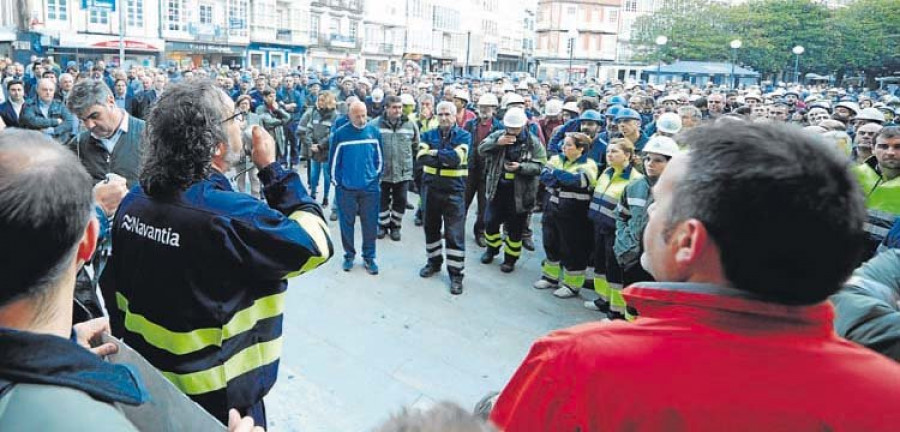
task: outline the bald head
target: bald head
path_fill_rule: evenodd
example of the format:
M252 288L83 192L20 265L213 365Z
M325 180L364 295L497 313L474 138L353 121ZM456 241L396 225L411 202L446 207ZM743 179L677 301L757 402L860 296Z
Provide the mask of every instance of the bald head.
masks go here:
M348 115L352 124L357 128L361 129L366 126L367 118L367 109L365 104L361 102L357 101L350 104L348 111Z
M54 97L56 86L55 82L52 80L47 78L39 79L37 90L39 99L44 102L48 103L52 101Z
M75 249L82 238L92 214L92 179L72 153L39 132L13 128L0 134L0 236L7 245L28 245L28 247L14 247L0 248L0 274L4 274L4 282L0 290L0 308L15 299L44 295L73 265Z

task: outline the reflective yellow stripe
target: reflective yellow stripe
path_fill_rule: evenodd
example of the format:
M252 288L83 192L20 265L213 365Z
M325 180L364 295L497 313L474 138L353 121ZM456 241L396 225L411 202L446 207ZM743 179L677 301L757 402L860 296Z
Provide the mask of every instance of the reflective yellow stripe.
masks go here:
M550 262L546 260L542 262L542 276L553 281L558 281L560 273L560 262Z
M468 145L463 144L458 146L454 149L454 150L457 154L460 160L460 165L468 164L467 163L468 149Z
M428 166L424 166L423 169L424 173L435 175L439 175L443 177L463 177L468 175L468 169L441 169L439 170L436 168Z
M300 269L285 276L284 279L291 278L307 272L316 268L327 262L330 258L333 252L331 247L330 232L324 220L316 214L303 211L296 211L288 217L298 223L312 239L320 255L311 255L302 265Z
M151 321L142 315L131 312L128 307L129 302L125 296L117 291L116 300L119 308L125 315L124 325L126 329L143 337L148 344L176 355L183 355L198 351L209 346L221 346L223 341L253 328L258 321L280 315L283 311L285 294L281 293L259 298L250 306L238 312L221 328L204 328L186 332L175 332Z
M183 392L188 395L197 395L219 390L225 388L230 380L258 368L269 364L279 359L282 349L282 338L280 337L271 341L255 344L239 352L230 358L221 365L201 371L183 374L161 371L164 376Z
M515 179L515 173L509 172L505 172L504 174L504 178L507 180L511 180Z

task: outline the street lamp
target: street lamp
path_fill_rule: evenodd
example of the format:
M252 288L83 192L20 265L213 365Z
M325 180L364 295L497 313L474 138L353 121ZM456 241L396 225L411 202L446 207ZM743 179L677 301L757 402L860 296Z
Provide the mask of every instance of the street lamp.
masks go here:
M795 66L795 83L799 84L799 63L800 57L805 51L805 47L798 45L792 49L792 53L796 55Z
M732 50L732 55L731 70L730 79L731 89L735 88L735 80L734 75L736 58L737 54L737 50L742 47L742 41L738 39L730 41L730 46Z
M656 38L655 42L658 47L658 65L656 79L658 85L661 81L661 69L662 51L663 47L668 43L668 39L665 35L661 35Z
M567 79L570 83L574 81L572 79L573 69L573 60L574 54L575 42L578 37L579 33L575 28L568 29L567 35L569 42L569 66L567 75Z

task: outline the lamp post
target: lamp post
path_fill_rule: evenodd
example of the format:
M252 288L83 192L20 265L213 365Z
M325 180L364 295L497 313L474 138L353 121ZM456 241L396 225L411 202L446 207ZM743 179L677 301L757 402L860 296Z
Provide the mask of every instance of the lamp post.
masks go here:
M738 39L730 41L730 46L732 50L732 56L731 69L730 80L731 88L733 89L736 87L735 82L735 66L737 51L742 45L742 41Z
M805 51L805 47L798 45L792 49L792 53L796 55L795 66L795 83L799 84L799 63L800 57Z
M567 37L569 42L569 66L567 76L567 81L572 82L573 66L573 60L574 54L575 42L578 36L578 31L574 28L570 28L567 33Z
M658 85L661 81L661 69L662 51L663 47L667 44L668 40L667 36L661 35L656 38L655 42L658 47L658 66L657 68L656 81Z

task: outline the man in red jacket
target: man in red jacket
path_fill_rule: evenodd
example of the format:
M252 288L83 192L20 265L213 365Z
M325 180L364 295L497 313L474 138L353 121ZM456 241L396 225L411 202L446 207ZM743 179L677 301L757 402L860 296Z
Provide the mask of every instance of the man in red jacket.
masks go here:
M865 210L847 163L798 129L783 125L733 124L698 128L684 141L692 143L692 152L674 157L654 188L655 203L650 207L642 262L659 283L632 284L623 294L640 315L634 322L606 322L586 324L553 333L537 341L498 399L490 419L505 431L580 431L625 430L635 431L776 430L792 431L849 430L886 431L900 428L900 366L880 355L837 337L833 330L833 308L826 300L849 275L862 247Z

